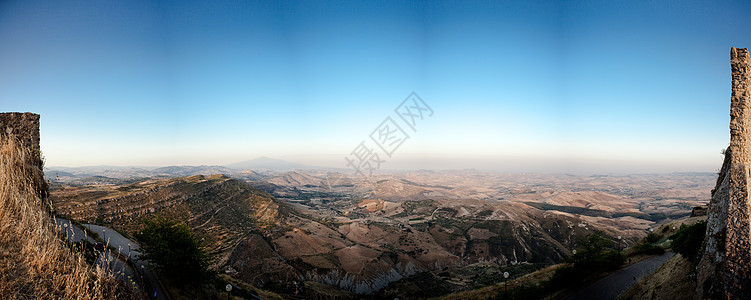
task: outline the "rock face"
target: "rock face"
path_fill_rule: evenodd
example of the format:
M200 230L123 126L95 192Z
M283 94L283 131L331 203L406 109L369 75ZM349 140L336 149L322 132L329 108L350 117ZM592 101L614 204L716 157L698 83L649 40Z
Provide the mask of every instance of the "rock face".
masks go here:
M40 115L32 113L24 113L13 112L9 113L0 113L0 137L14 136L27 147L31 148L37 157L33 157L34 164L38 169L39 176L43 177L43 161L41 157L40 146ZM47 197L48 193L47 184L41 179L38 189L43 199Z
M24 143L34 149L39 149L40 139L40 115L31 113L17 113L0 113L0 134L14 134Z
M705 241L706 248L698 269L696 296L702 298L725 299L751 299L751 229L749 225L749 168L751 161L751 60L747 49L731 48L732 89L730 115L730 128L731 138L730 145L725 153L725 159L709 204L706 236Z

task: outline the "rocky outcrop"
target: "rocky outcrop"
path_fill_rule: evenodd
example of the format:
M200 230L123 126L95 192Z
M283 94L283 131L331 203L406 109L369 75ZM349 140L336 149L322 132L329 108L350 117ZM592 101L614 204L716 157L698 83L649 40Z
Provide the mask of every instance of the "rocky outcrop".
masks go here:
M691 217L697 217L706 216L708 207L706 206L697 206L692 209L690 216Z
M751 60L747 49L731 48L732 89L730 115L730 145L725 152L725 159L717 181L708 210L707 230L705 240L705 250L698 269L696 296L701 298L724 299L751 299L751 236L749 215L749 167L751 160Z

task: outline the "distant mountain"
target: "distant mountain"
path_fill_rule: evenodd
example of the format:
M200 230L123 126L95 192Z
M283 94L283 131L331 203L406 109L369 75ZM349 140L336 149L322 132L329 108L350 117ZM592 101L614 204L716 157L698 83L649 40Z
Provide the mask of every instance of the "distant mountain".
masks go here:
M227 174L238 173L239 177L247 179L255 179L261 176L256 173L241 172L221 166L200 165L202 166L169 166L156 168L140 167L97 166L79 167L51 167L45 169L45 175L49 180L72 183L77 182L84 185L88 182L96 181L100 181L104 178L115 179L125 179L155 177L183 177L197 175ZM121 184L124 182L114 182L113 180L112 184Z
M163 167L152 170L154 175L164 175L176 177L182 177L196 175L230 174L234 172L234 170L221 166L212 166L203 165L199 166L171 166Z
M102 176L91 176L87 177L65 181L68 185L73 186L79 186L102 185L122 185L134 182L141 178L132 178L128 179L122 178L113 178Z
M66 177L75 178L82 178L94 176L102 176L112 178L123 178L146 177L154 176L153 172L153 168L145 167L133 167L111 166L94 166L72 167L56 167L45 167L45 175L49 178L54 179L59 176L62 180Z
M260 157L258 158L232 164L225 166L234 169L248 169L271 170L278 171L283 170L306 169L315 169L319 167L317 167L301 164L286 161L267 157Z
M45 168L45 174L48 179L55 181L69 182L73 180L99 176L119 179L140 178L160 176L165 177L183 177L197 175L204 175L223 174L246 180L256 180L265 177L265 172L256 172L253 170L266 171L289 171L299 169L303 170L318 169L323 169L320 167L310 166L267 157L260 157L255 159L224 166L211 165L189 166L144 167L98 166L72 167L53 167Z

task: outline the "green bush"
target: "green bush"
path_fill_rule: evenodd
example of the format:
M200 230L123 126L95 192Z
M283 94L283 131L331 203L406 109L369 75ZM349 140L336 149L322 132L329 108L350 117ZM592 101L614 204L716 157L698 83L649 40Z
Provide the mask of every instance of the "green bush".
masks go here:
M632 252L630 255L644 254L653 255L657 254L658 255L665 253L665 249L661 247L653 244L660 242L659 241L663 238L659 235L654 233L649 233L643 240L641 243L632 247ZM663 227L668 229L668 226Z
M645 237L645 241L648 243L652 244L658 242L661 238L661 237L653 232L651 233L650 233ZM665 228L667 228L666 226Z
M576 254L572 255L567 261L571 264L558 269L547 283L548 288L555 290L565 289L579 286L589 278L597 273L616 269L622 265L625 260L625 256L621 253L612 249L613 242L602 236L601 232L599 232L589 235L582 240Z
M656 255L664 254L666 252L665 251L662 247L656 246L648 242L645 242L640 244L633 247L633 251L631 255L641 254Z
M618 267L624 262L625 258L621 253L612 249L613 242L602 236L601 232L597 232L587 236L581 243L581 245L576 254L569 259L575 269L587 270L588 272L597 271L607 271Z
M706 221L700 221L690 226L682 225L678 231L670 237L673 240L671 245L674 250L690 261L696 263L700 257L706 230Z
M606 250L601 253L597 258L597 263L596 268L597 270L606 271L618 269L625 261L625 256L621 252L613 250Z
M185 285L199 283L208 278L207 264L207 257L198 241L194 237L190 228L184 223L159 217L153 220L144 220L145 228L135 236L140 245L141 258L148 260L151 265L176 283Z
M576 290L581 287L589 280L595 277L601 272L609 271L620 267L626 259L622 253L613 249L613 241L603 236L601 232L597 232L587 236L581 240L576 254L572 256L567 260L568 264L558 268L549 280L545 280L533 285L510 288L507 293L504 289L495 296L499 299L540 299L549 297L557 292L564 290Z
M494 299L536 299L543 299L549 291L547 290L547 286L543 284L533 284L527 285L514 286L498 290L496 295Z
M577 286L583 282L585 278L592 275L592 273L587 273L585 269L581 268L576 268L572 265L568 265L558 269L552 276L546 284L552 290L550 291L560 290Z

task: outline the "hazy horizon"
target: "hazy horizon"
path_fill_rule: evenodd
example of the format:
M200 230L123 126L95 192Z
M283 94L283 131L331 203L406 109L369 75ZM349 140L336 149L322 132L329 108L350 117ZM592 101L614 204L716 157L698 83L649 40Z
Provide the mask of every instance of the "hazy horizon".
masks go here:
M641 173L684 171L715 172L723 164L720 152L729 142L730 47L751 47L751 3L730 0L719 4L702 2L596 3L573 1L547 1L515 3L391 2L386 3L274 2L218 3L201 1L104 3L87 1L71 4L49 1L2 1L0 11L0 110L41 113L41 147L49 166L119 166L224 165L264 156L305 164L347 168L346 159L363 140L380 153L381 169L477 169L544 172ZM409 135L389 156L372 144L370 135L389 117ZM414 91L430 109L415 128L408 128L395 109Z
M713 170L697 170L679 166L662 165L646 162L635 166L633 162L626 163L617 161L578 161L566 163L561 163L557 161L535 159L535 161L505 160L490 161L486 158L467 159L451 161L444 160L440 163L436 163L441 157L420 158L404 155L406 156L392 161L398 164L383 164L379 170L375 170L373 175L381 175L394 172L431 171L453 171L474 170L482 172L501 173L562 174L585 175L612 175L661 174L691 172L702 173L715 173L719 172L719 166ZM205 164L180 164L130 165L126 164L118 165L109 164L95 165L46 165L45 169L107 168L133 168L154 169L162 167L187 167L212 166L232 168L238 170L253 169L257 170L265 168L244 168L232 167L231 165L239 162L231 163ZM325 159L314 159L307 162L297 160L293 157L288 159L282 159L274 157L259 157L254 159L267 158L302 165L312 170L329 169L337 172L354 173L352 169L340 163L341 156L330 155ZM291 168L285 170L299 170L299 168ZM618 170L614 170L613 166L618 166Z

